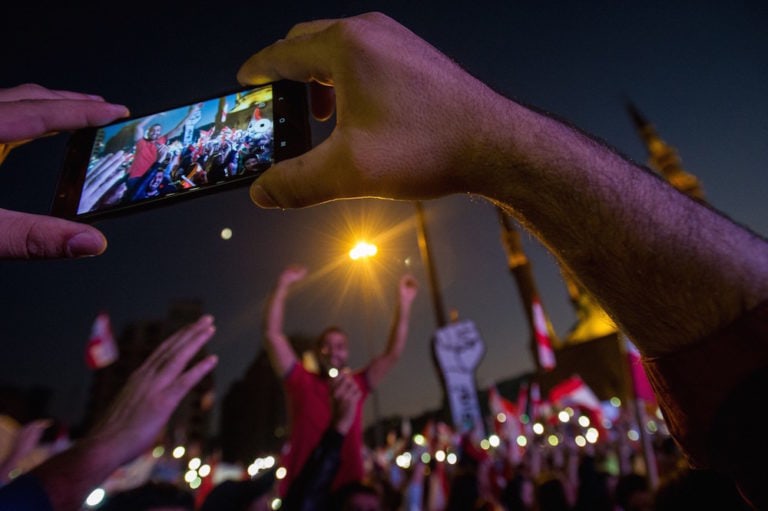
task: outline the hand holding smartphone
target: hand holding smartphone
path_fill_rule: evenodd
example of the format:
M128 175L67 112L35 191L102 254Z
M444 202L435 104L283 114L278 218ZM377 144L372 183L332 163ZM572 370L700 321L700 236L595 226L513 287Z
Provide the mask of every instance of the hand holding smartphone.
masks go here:
M91 221L145 209L250 183L275 162L302 154L311 148L311 135L308 117L306 87L303 83L284 80L261 86L247 88L162 111L113 123L102 127L77 130L70 139L52 206L52 215L79 221Z

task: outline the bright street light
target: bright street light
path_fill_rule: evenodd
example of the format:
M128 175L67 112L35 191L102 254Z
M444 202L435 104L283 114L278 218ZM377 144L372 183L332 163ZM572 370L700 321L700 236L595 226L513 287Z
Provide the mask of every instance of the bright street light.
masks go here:
M376 245L364 241L360 241L349 251L349 255L352 260L356 260L375 256L378 250Z

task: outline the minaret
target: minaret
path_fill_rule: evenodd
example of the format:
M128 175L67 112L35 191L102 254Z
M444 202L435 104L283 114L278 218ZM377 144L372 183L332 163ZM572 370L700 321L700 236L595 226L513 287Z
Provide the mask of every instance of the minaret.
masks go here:
M627 102L627 109L649 153L648 165L670 183L673 187L697 200L704 201L704 192L697 178L683 169L681 160L676 150L661 139L653 126L640 112L632 102ZM577 321L563 340L566 345L575 344L587 341L617 332L617 327L597 302L568 273L567 269L561 268L566 283L571 301L577 312Z
M673 186L680 191L698 200L704 201L704 193L699 181L696 177L683 169L681 161L676 150L661 139L658 135L654 127L640 112L632 102L627 101L627 110L648 151L649 157L648 165L660 174Z

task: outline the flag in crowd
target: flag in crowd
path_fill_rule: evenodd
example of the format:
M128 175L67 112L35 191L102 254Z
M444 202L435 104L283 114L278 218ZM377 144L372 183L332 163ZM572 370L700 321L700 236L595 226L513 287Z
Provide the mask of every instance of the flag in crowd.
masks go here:
M652 388L642 365L640 352L634 344L625 336L626 348L628 359L630 374L632 381L635 397L648 403L656 404L656 400Z
M543 310L540 300L534 296L532 304L532 316L539 363L542 369L546 371L550 371L554 369L556 365L555 358L550 332L549 324Z
M87 343L85 356L87 365L91 369L99 369L108 366L117 360L119 355L118 349L112 332L110 316L105 312L100 312L96 317L91 330L90 336Z
M514 463L520 461L522 453L517 444L517 438L523 433L523 426L520 419L521 412L516 404L502 396L498 391L495 385L491 385L488 390L489 408L492 413L496 434L507 442L508 454Z
M596 426L600 427L603 422L602 404L594 392L582 379L579 375L575 374L556 385L550 390L549 397L549 401L554 405L562 408L568 406L581 408L584 412L588 414Z

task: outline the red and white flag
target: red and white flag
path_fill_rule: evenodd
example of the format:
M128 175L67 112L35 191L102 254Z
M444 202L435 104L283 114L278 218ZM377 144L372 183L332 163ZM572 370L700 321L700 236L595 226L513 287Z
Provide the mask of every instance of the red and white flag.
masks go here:
M648 403L656 403L655 395L642 365L640 352L632 342L627 338L625 338L630 374L636 398L644 401Z
M520 414L516 404L502 396L498 391L495 385L491 385L488 390L489 408L494 416L494 422L496 426L497 433L514 434L506 439L514 441L519 434L520 429L519 418Z
M583 381L579 375L574 375L556 385L550 390L549 397L550 401L555 405L560 407L571 406L580 407L591 416L597 427L602 428L603 416L602 407L600 401L591 388Z
M517 417L518 414L517 405L504 397L499 393L495 385L491 385L488 390L489 408L495 415L502 414L513 417Z
M97 316L92 327L90 336L87 344L85 356L87 365L91 369L97 369L105 367L116 361L119 355L118 349L112 331L110 317L106 312L100 312Z
M550 331L547 319L544 313L543 308L538 298L534 298L532 304L532 313L534 332L537 348L538 357L541 368L546 371L550 371L554 369L556 365L554 351L552 345L552 341L549 332Z
M522 454L517 444L517 439L522 433L522 425L520 421L520 413L516 404L502 396L498 391L495 385L491 385L488 390L489 408L493 416L494 427L496 434L506 441L509 455L514 462L519 462Z

